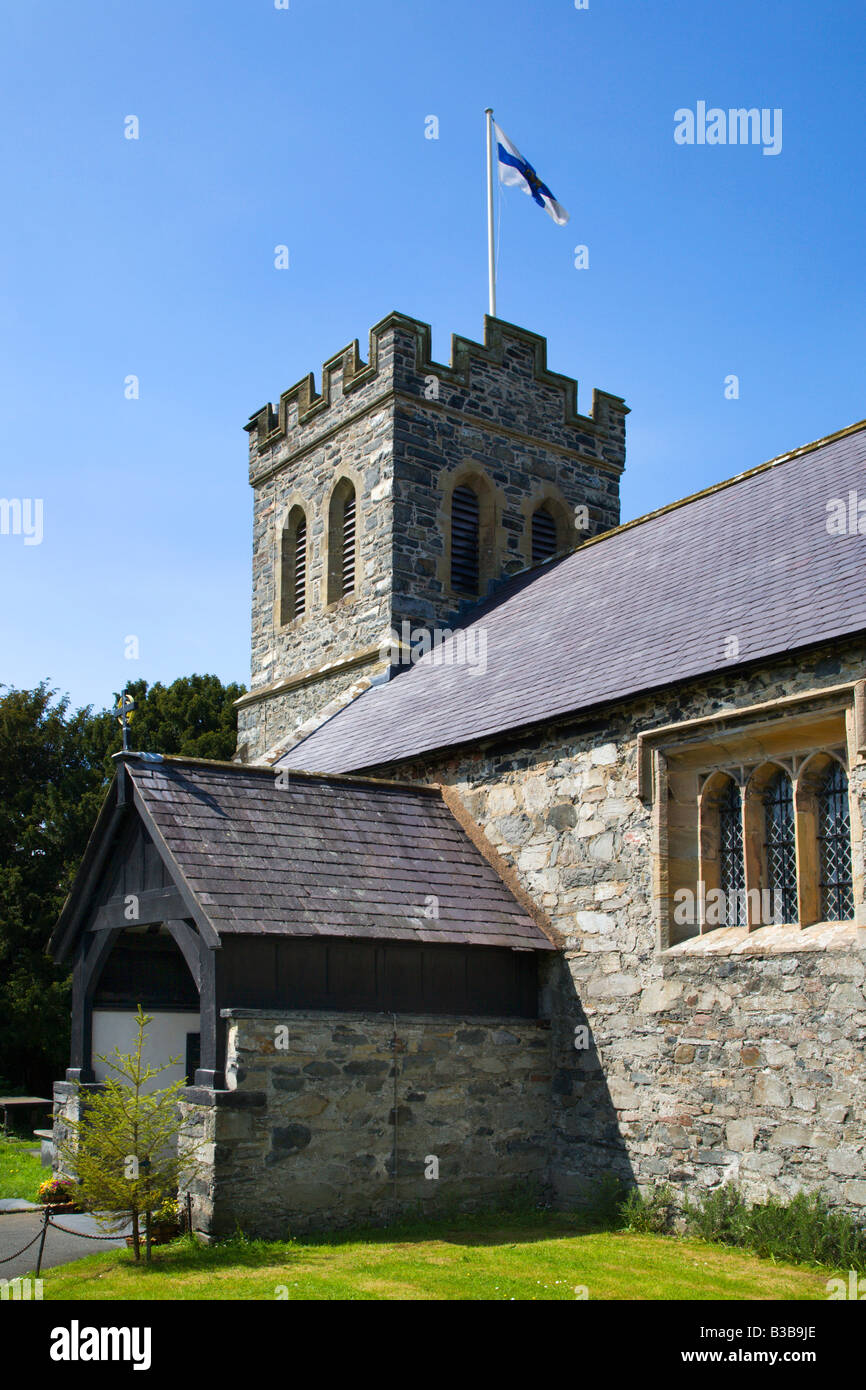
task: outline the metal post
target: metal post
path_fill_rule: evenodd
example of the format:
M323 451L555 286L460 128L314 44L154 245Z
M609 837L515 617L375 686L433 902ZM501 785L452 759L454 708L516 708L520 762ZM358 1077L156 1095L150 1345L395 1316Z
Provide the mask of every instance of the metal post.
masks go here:
M46 1206L44 1213L42 1230L36 1265L36 1277L40 1277L41 1268L41 1264L47 1231L50 1218L50 1208Z
M486 124L487 166L487 210L488 232L488 269L489 313L491 317L496 317L496 298L493 199L493 112L491 107L485 110Z

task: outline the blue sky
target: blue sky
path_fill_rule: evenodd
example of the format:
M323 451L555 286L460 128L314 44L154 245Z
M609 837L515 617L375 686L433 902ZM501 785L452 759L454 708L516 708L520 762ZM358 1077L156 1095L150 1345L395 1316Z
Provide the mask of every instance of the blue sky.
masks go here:
M571 0L365 0L291 0L287 11L268 0L87 0L51 6L8 0L0 17L4 72L0 127L5 204L1 227L0 497L43 499L42 544L0 534L0 682L29 687L44 677L79 704L106 705L127 679L167 680L197 671L248 681L251 512L244 421L320 362L395 308L432 323L435 356L448 359L451 332L480 339L487 299L483 112L486 104L572 216L561 229L517 189L502 190L498 315L548 336L550 367L577 377L584 410L595 386L624 396L630 407L624 521L864 417L864 345L862 67L866 10L843 0L593 0L580 12ZM782 152L767 156L759 146L676 145L674 111L698 105L782 109ZM289 245L290 269L274 269L275 245ZM139 117L140 139L124 139L126 116ZM577 244L589 247L589 269L574 268ZM124 380L139 377L139 400L125 400ZM739 399L724 398L727 375L739 377ZM139 659L124 658L127 636L139 638ZM439 118L439 139L425 139L427 116Z

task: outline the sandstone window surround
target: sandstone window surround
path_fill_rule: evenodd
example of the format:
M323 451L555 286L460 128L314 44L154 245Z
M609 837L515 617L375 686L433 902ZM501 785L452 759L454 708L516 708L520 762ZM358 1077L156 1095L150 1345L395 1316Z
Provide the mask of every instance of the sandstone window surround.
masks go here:
M275 625L282 626L303 618L309 607L308 577L309 573L309 534L305 509L298 503L293 503L286 512L279 534L277 550Z
M443 471L439 480L441 502L438 519L444 546L437 563L437 576L445 592L459 601L485 594L490 581L504 573L506 558L504 531L501 522L505 504L496 487L481 467L471 461L466 461L453 471ZM477 520L473 521L473 505L466 493L472 494L477 506ZM474 546L474 558L469 548Z
M770 924L800 929L827 922L850 921L866 928L863 815L866 786L866 681L806 692L762 704L642 732L638 739L639 791L653 807L654 900L660 949L716 928L739 927L753 931ZM695 910L686 924L679 919L691 894ZM738 843L742 846L740 878L735 868ZM736 835L736 803L740 803L740 836ZM731 888L744 890L728 899Z
M521 542L522 557L527 565L536 565L555 554L562 554L572 549L589 534L576 528L575 513L554 483L535 483L531 493L521 504L523 527ZM548 537L555 538L552 551Z

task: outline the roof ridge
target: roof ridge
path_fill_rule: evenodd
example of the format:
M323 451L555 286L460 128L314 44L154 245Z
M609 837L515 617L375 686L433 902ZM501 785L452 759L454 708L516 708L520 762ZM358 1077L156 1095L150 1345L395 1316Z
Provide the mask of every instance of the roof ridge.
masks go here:
M706 497L714 495L735 485L839 440L866 429L866 418L807 444L798 447L742 472L651 511L582 542L571 554L577 554L591 546Z
M420 793L441 799L441 789L438 783L430 784L368 776L361 774L320 772L306 769L280 768L268 765L247 764L226 760L207 759L181 755L160 755L160 763L155 763L147 760L147 755L130 752L125 754L123 761L127 765L141 760L141 765L152 770L164 764L218 769L238 774L253 773L266 776L271 780L281 774L290 779L294 778L333 783L344 783L368 785L385 789Z

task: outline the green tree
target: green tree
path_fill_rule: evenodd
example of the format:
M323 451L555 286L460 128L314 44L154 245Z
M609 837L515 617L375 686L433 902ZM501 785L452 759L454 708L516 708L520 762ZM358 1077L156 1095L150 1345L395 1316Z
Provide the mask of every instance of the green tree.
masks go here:
M235 700L244 693L244 687L237 684L224 685L214 675L195 675L176 680L167 687L158 682L150 686L143 680L132 682L125 689L135 700L135 711L130 727L130 747L136 750L217 760L230 760L234 756L237 739ZM119 729L115 742L120 746Z
M57 971L46 954L46 946L104 795L104 748L93 736L87 709L70 714L66 698L54 703L54 693L44 683L30 691L12 690L0 697L0 1073L8 1083L45 1087L62 1064L67 1049L69 992L66 971Z
M68 1137L59 1144L59 1154L67 1171L78 1179L78 1201L109 1230L118 1230L131 1220L135 1259L140 1259L140 1232L143 1219L147 1262L151 1257L151 1229L155 1215L170 1206L174 1209L180 1182L191 1182L202 1173L196 1143L190 1139L178 1107L185 1078L155 1090L148 1084L181 1059L175 1057L156 1067L142 1060L150 1019L139 1006L136 1017L137 1036L132 1053L124 1055L116 1046L111 1057L99 1057L117 1076L107 1076L100 1091L78 1088L79 1118L67 1120Z

